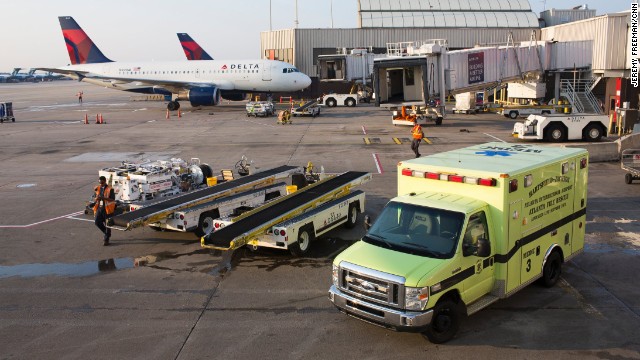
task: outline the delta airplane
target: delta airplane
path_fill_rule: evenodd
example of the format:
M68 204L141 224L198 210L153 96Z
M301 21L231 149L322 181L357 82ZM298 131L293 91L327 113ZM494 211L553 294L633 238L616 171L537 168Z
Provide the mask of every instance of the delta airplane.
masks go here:
M290 92L304 89L310 85L311 79L293 66L285 62L273 60L217 60L154 62L114 62L103 54L72 17L59 17L60 23L70 59L71 65L58 68L37 68L40 70L58 73L82 81L119 90L143 93L171 95L172 99L166 107L171 111L179 109L181 100L189 101L192 106L214 106L220 102L221 97L230 100L242 100L247 92Z
M194 40L186 33L178 33L177 35L188 61L189 60L213 60L213 58Z

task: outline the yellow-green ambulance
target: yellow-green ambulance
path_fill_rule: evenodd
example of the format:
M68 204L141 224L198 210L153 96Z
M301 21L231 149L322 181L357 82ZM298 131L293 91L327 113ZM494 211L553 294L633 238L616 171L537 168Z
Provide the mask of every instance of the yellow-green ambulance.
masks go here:
M583 251L586 217L588 152L583 149L514 144L494 142L441 153L398 163L398 197L391 199L362 239L338 255L334 261L329 298L339 310L365 321L400 331L422 332L431 342L440 343L450 340L456 333L463 315L470 315L498 300L509 296L538 279L546 286L553 286L559 279L562 263Z

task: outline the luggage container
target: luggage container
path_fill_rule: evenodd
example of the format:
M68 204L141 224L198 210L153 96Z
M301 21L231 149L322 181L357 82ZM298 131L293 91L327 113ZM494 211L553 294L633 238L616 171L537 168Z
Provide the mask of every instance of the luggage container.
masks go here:
M0 102L0 123L7 121L15 122L15 118L13 113L12 104L11 102Z

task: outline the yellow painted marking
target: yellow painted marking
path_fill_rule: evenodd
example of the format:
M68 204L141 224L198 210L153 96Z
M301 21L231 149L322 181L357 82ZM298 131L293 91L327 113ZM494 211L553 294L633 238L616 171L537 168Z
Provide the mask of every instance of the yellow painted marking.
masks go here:
M432 143L428 138L424 137L423 136L423 141L426 142L426 143L431 145Z
M369 138L367 137L365 137L364 139L363 137L365 144L370 145L371 143Z
M398 144L402 144L402 141L400 139L393 137L395 138L392 138L395 143Z

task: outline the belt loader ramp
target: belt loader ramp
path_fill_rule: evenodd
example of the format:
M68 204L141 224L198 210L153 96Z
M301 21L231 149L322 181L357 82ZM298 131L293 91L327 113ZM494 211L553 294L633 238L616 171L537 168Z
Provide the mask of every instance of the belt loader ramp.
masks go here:
M285 178L294 173L303 173L302 167L290 166L282 166L267 170L226 182L201 190L195 191L154 203L140 209L115 216L109 220L109 227L120 230L128 230L146 225L155 223L166 218L175 212L195 207L214 200L241 192L250 189L274 184L276 180Z
M277 244L272 247L289 248L294 255L303 255L308 249L308 242L317 236L347 221L354 225L357 211L363 212L364 208L364 193L360 191L351 193L351 188L371 180L371 173L350 171L333 177L325 179L235 218L232 223L201 238L202 247L221 250L234 250L248 244L256 246L260 244L260 239L266 237L278 237L281 233L282 227L289 229L295 228L293 232L286 230L282 232L281 246ZM307 247L301 247L297 237L290 236L297 232L301 234L306 228L307 234L305 239ZM314 220L322 220L322 226L315 224ZM288 232L289 239L284 238ZM277 243L278 238L272 242Z

